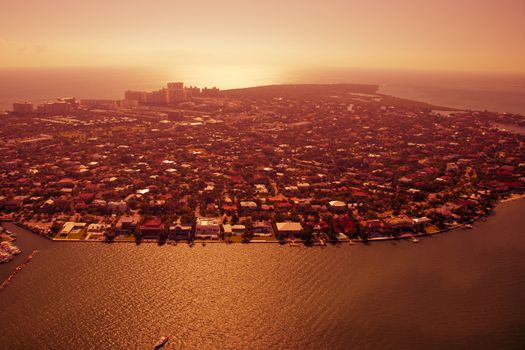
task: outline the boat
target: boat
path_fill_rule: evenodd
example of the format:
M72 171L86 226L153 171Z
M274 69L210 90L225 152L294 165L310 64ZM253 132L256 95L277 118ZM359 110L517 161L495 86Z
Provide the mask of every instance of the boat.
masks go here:
M419 238L418 240L417 238L412 236L411 238L410 238L413 243L418 243L419 242Z
M12 255L17 255L21 253L21 250L10 242L6 241L2 242L0 242L0 249Z
M471 224L467 224L463 226L467 229L473 229L473 226Z
M11 261L13 259L13 255L7 252L5 252L2 250L0 250L0 263L5 263Z
M169 340L169 336L162 336L156 344L155 343L154 349L159 349L163 347L167 342Z

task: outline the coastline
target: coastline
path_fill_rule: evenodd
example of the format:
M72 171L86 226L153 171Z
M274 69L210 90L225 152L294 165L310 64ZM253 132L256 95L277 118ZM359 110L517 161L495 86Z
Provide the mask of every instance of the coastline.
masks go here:
M247 242L239 241L211 240L171 240L161 241L150 239L142 240L138 242L135 240L114 240L109 242L104 240L88 239L57 239L48 236L44 233L18 222L13 221L12 224L17 227L38 235L52 242L81 243L100 243L104 244L123 243L132 243L136 245L144 244L173 245L186 244L190 246L199 244L203 245L210 244L274 244L296 246L302 245L308 247L319 246L324 247L328 243L333 245L342 244L366 243L373 242L407 240L423 237L438 235L459 229L472 229L471 225L490 216L495 211L493 210L489 213L475 218L466 223L455 225L433 232L406 233L396 236L372 237L365 241L361 238L341 240L327 240L325 244L318 241L308 244L304 240L300 239L282 241L278 240L259 240L255 239ZM525 194L514 194L507 198L497 201L496 206L506 203L525 199Z
M157 340L159 332L173 334L171 327L182 330L176 336L186 340L189 347L199 348L200 342L214 332L217 318L226 310L242 329L247 323L237 319L240 312L245 315L261 312L253 316L254 321L263 315L279 326L294 312L311 315L312 325L309 334L319 328L315 314L319 313L327 325L325 338L319 339L319 344L333 338L332 324L343 324L351 314L357 324L374 310L372 325L382 321L372 334L350 327L343 332L349 337L336 344L363 344L365 349L369 341L378 341L373 345L382 348L386 329L401 340L420 324L435 325L434 319L447 328L441 331L445 340L458 329L450 321L451 311L463 317L461 325L479 320L479 327L467 332L470 341L473 333L484 336L488 326L500 327L501 331L491 336L496 338L495 349L507 338L515 342L516 333L501 319L508 318L518 326L519 311L524 302L521 291L524 283L522 264L525 238L520 233L525 202L516 201L496 207L496 214L474 226L474 230L458 230L442 236L430 237L415 245L410 242L388 242L366 245L337 245L313 249L266 245L218 245L169 247L121 245L81 245L55 244L24 231L19 237L45 244L32 261L0 295L6 321L7 345L13 348L45 343L60 348L104 348L109 339L125 347L146 347ZM100 322L112 323L116 319L121 325L124 321L129 327L105 327L107 333L93 337L90 332L84 332L82 337L72 337L77 343L64 339L63 333L74 332L81 326L98 329ZM289 332L263 320L260 325L269 324L261 332L275 335L276 341L260 343L261 348L270 348ZM400 332L397 326L391 328L391 318L384 316L393 312L394 317L402 317L400 324L412 323ZM224 340L221 333L212 341L225 347L237 338L235 334ZM295 315L291 331L310 323ZM73 324L63 314L78 314L82 319ZM336 310L341 323L326 314L326 310ZM268 305L278 305L278 314L267 313ZM402 345L407 348L414 344L413 333ZM436 338L429 336L428 341L420 347L431 347ZM261 337L250 329L248 342ZM209 328L196 327L192 317ZM145 325L151 328L146 332L135 332ZM18 264L11 264L3 269L12 271ZM311 343L306 338L301 347L308 348ZM496 321L490 318L495 312L501 312ZM218 312L203 315L210 308ZM196 333L195 328L200 332L193 338L184 338ZM45 327L50 321L58 327ZM361 342L353 336L367 337ZM227 327L224 334L231 334L231 329ZM302 333L292 340L304 338ZM86 315L84 305L90 306Z
M423 229L414 225L405 225L406 232L397 233L395 227L391 226L373 233L381 235L363 239L359 238L352 239L348 238L327 240L316 236L315 243L307 243L303 238L280 240L275 237L269 240L254 240L243 242L238 235L232 241L228 239L215 239L179 240L168 240L158 239L138 240L132 235L109 240L104 239L105 232L96 239L91 239L91 235L80 234L70 238L62 238L50 237L46 228L33 227L30 221L22 222L17 220L16 224L20 227L42 236L54 242L86 242L109 243L155 243L159 245L183 243L194 244L199 243L203 244L210 243L272 243L297 245L299 243L306 245L326 245L326 243L332 243L384 241L406 239L411 239L416 242L415 238L439 234L459 228L464 228L491 213L483 210L475 213L486 212L481 216L474 216L473 212L458 220L468 220L467 224L459 224L450 220L446 224L440 223L441 229L434 225L428 225ZM285 84L283 85L272 85L247 88L225 90L220 92L227 96L248 95L266 95L273 96L276 92L283 93L287 91L292 95L296 94L309 93L307 88L315 85L326 90L330 91L340 85L347 86L351 93L364 95L369 90L373 90L375 95L388 99L390 105L409 106L413 105L438 110L442 109L453 110L453 108L441 107L422 102L415 101L384 94L378 93L378 85L348 84ZM509 198L501 199L494 204L525 198L525 195L512 194ZM424 232L413 232L420 228Z
M500 203L504 203L518 200L523 199L525 199L525 194L513 194L509 196L509 198L502 199L500 202Z

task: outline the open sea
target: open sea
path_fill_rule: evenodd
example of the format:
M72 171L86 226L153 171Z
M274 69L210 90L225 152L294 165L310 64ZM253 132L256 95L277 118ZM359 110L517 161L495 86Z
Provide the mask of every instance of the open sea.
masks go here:
M18 243L24 253L9 264L0 265L0 277L4 278L34 249L40 250L33 259L0 294L0 349L151 349L161 335L172 335L165 349L514 349L525 349L525 199L500 204L493 216L476 224L473 230L457 230L423 239L417 244L407 241L375 242L369 245L358 244L308 248L260 244L210 244L203 246L142 244L54 243L7 223L6 227L18 234Z
M355 83L376 84L380 86L379 92L390 95L447 107L525 114L525 74L439 72L348 70L303 71L279 73L260 67L219 67L203 69L189 70L183 69L175 73L152 69L99 68L15 69L0 69L0 110L9 110L14 101L26 100L37 103L62 97L122 99L126 89L139 90L157 90L169 81L185 81L187 85L208 86L216 86L220 88L231 88L284 83Z

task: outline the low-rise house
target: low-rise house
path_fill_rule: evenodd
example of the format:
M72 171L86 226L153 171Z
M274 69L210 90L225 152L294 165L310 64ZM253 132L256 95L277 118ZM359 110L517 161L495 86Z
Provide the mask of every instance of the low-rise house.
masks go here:
M192 230L192 225L190 224L182 224L180 220L180 219L177 221L172 223L169 227L169 239L178 240L186 240L190 239Z
M107 202L104 200L98 199L96 199L92 201L91 206L102 208L107 206Z
M224 212L230 215L237 211L237 206L232 204L224 204L220 207L224 210Z
M163 229L162 221L158 218L153 217L155 218L149 218L145 220L144 221L140 226L140 231L142 235L142 237L147 238L151 238L155 239L160 237L162 233Z
M338 233L343 233L349 235L355 234L356 232L356 222L347 215L343 216L334 218L333 222L334 228Z
M387 226L391 229L397 229L401 230L405 229L409 229L413 227L413 220L407 217L400 216L398 217L394 217L386 220L386 222Z
M87 230L86 231L87 237L85 238L95 239L99 239L103 238L106 232L111 226L112 225L96 223L92 223L87 226Z
M262 204L261 206L261 210L264 211L272 211L274 210L274 206L272 205L266 204Z
M197 221L195 229L195 238L200 239L219 239L220 229L219 222L219 218L197 218Z
M279 238L290 237L298 237L302 236L303 228L300 222L284 221L286 222L277 222L276 224L277 234Z
M271 223L267 221L258 221L254 223L252 230L251 230L255 237L256 236L271 236L273 233L273 231Z
M255 184L256 192L260 194L268 194L268 191L265 185L263 184Z
M124 201L111 201L107 203L107 205L108 209L114 212L125 212L127 209L127 203Z
M222 225L223 229L223 232L225 237L227 237L233 235L232 225L230 224L224 224Z
M235 235L239 236L245 233L246 232L246 228L245 225L237 224L231 226L232 232Z
M58 234L61 237L66 237L70 235L78 235L82 234L85 230L87 223L77 222L66 222L61 229Z
M370 219L372 220L367 220L362 223L362 226L365 230L368 235L372 237L377 236L381 234L383 230L383 223L378 219Z
M23 204L23 200L17 199L13 199L5 201L4 201L2 205L3 209L7 211L16 211L22 208Z
M124 215L125 216L121 216L116 225L116 232L117 234L126 235L133 234L135 231L138 225L139 221L140 220L138 216Z
M341 212L339 211L343 211L347 209L347 206L345 202L335 200L329 202L329 206L331 210Z
M253 210L257 209L257 203L253 201L241 201L240 204L241 209L246 210Z
M413 223L415 228L420 229L420 230L425 228L427 226L433 221L427 217L419 217L421 218L417 218L413 219Z

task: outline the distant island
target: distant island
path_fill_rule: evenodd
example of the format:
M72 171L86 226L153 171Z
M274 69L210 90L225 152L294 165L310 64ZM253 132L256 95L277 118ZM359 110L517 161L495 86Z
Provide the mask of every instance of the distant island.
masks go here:
M463 111L379 94L375 85L341 84L275 85L222 91L216 88L185 87L180 81L156 91L126 91L122 100L62 98L36 106L28 102L14 103L13 111L0 116L0 220L11 221L56 241L151 242L245 242L323 245L328 243L410 238L441 232L460 226L468 227L473 221L490 213L498 200L522 196L525 191L525 135L517 131L525 126L523 116L482 111Z

